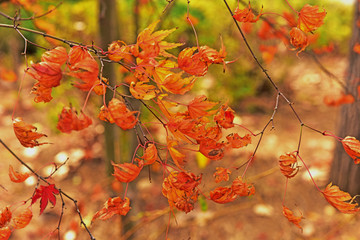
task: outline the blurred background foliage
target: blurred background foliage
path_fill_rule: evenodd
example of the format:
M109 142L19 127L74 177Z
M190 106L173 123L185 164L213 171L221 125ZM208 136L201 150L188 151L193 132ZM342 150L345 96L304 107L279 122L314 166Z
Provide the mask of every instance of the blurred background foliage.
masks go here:
M219 1L191 1L189 7L186 0L177 0L168 6L168 1L142 0L129 0L125 1L118 1L118 29L122 40L128 44L135 43L137 34L152 22L161 19L158 29L179 28L168 37L168 41L185 42L184 47L197 45L194 32L186 20L188 9L196 31L200 45L206 45L219 50L222 40L226 48L229 62L235 59L236 63L227 65L225 75L221 66L211 67L209 73L197 82L194 88L198 93L206 94L213 100L229 101L230 104L237 103L249 97L254 97L271 92L272 88L264 78L263 73L258 70L250 56L224 4ZM56 10L42 18L31 21L20 22L22 27L40 30L59 37L89 45L99 43L98 28L98 12L99 0L87 0L81 1L65 0ZM352 8L340 1L297 0L290 2L295 9L300 10L305 3L319 6L328 12L324 25L313 34L314 41L307 49L307 51L319 49L319 57L333 55L345 55L348 51L348 44L351 32ZM269 45L276 46L278 50L273 60L266 62L265 67L272 70L278 84L285 81L287 67L298 62L295 51L290 51L291 46L287 46L279 40L260 40L257 34L263 22L259 22L242 27L257 56L261 59L260 45ZM251 6L259 12L263 6L264 17L274 19L280 26L286 24L283 18L273 13L293 12L284 0L264 1L251 1ZM11 54L9 47L13 42L14 37L18 37L16 32L3 28L0 32L0 44L2 59ZM42 9L46 11L56 5L59 1L37 1L32 7L20 10L22 18L34 16L32 10ZM49 42L41 36L30 33L24 32L26 38L48 48L61 43L54 41ZM43 49L28 45L28 61L37 61L43 53ZM63 94L69 90L69 84L54 90L54 97L61 96L73 98L70 94ZM12 16L18 8L8 3L1 4L3 11ZM239 1L228 1L233 11L236 7ZM246 8L248 2L240 1L240 7ZM20 38L18 42L20 52L24 46ZM3 18L1 22L11 24L9 20ZM77 106L76 97L70 101ZM300 54L300 58L307 58L306 54ZM1 61L0 64L4 65L6 61ZM6 67L10 67L8 62Z

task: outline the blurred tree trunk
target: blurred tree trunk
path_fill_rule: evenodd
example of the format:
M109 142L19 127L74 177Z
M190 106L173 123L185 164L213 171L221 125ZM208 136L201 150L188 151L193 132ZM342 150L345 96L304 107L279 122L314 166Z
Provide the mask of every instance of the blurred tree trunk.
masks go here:
M108 44L115 40L117 40L119 36L118 30L117 7L116 0L99 0L99 16L99 33L100 47L106 51ZM115 129L114 125L108 123L104 123L104 129L106 158L106 170L109 176L112 172L111 161L115 161L118 157L115 153L115 145L117 141L115 141ZM117 76L115 66L114 64L107 64L103 70L103 74L109 81L110 85L114 86L116 81ZM112 99L113 93L107 90L105 99L107 103Z
M344 150L340 142L337 142L335 153L330 175L330 178L332 182L340 187L343 191L347 191L352 195L360 194L360 169L359 165L355 165L353 161ZM358 26L360 19L360 8L359 1L356 1L355 6L353 25L353 32L350 44L349 63L346 79L346 85L352 95L358 100L359 96L357 89L360 84L360 55L352 50L356 43L360 43L360 26ZM360 104L357 100L354 104L347 104L342 106L338 132L337 134L339 137L352 136L360 140Z

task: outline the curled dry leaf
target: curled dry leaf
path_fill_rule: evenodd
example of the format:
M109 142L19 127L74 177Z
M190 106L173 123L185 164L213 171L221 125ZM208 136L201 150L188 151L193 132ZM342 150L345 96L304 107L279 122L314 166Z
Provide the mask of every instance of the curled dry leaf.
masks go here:
M25 227L29 224L31 220L33 215L31 210L29 209L31 208L27 208L18 215L12 219L12 226L16 229L20 229Z
M117 62L123 59L128 57L130 55L129 48L123 41L115 41L111 43L108 48L108 55L107 55L109 59Z
M113 177L114 175L116 179L121 182L125 182L127 183L132 181L136 179L138 176L143 166L142 163L140 167L132 163L128 163L118 164L112 163L112 164L114 167L114 172Z
M10 211L10 207L8 206L4 207L3 207L0 212L0 229L6 226L10 221L12 217L12 212Z
M349 156L353 159L355 164L359 164L360 162L360 143L356 138L349 136L348 136L341 140L342 146L343 144L344 149Z
M57 129L64 133L71 133L71 131L78 131L82 130L86 128L90 125L92 124L92 120L82 112L78 115L76 110L72 107L63 107L61 114L59 116L59 120L57 125Z
M9 169L9 176L11 181L13 182L20 183L25 181L30 175L31 174L27 172L25 173L20 173L16 171L15 172L13 168L10 164Z
M229 174L231 174L231 171L229 169L221 167L216 167L216 171L213 175L214 179L215 177L215 182L218 183L222 181L228 181L229 179Z
M130 201L129 198L125 197L126 198L122 199L119 197L113 197L115 198L110 198L105 202L104 207L100 210L96 212L92 219L92 223L95 219L106 220L110 218L114 215L116 214L125 216L129 211L131 209L130 205Z
M221 203L222 204L231 202L235 200L237 196L233 191L231 187L217 187L216 189L210 192L210 199L217 203Z
M305 50L305 48L309 45L309 41L307 36L306 35L303 31L296 27L293 27L290 32L290 43L296 48L292 50L296 50L299 49L297 53L297 55L301 52Z
M18 139L23 146L26 147L30 148L41 145L46 144L48 143L46 142L40 143L36 140L47 135L39 133L36 132L37 128L32 125L26 123L21 119L23 118L18 117L13 120L13 126L15 134Z
M143 156L142 155L143 162L144 160L144 165L150 165L154 163L158 158L158 154L157 149L154 143L150 143L146 144L145 152Z
M217 114L214 116L214 120L215 120L217 124L226 129L233 127L234 125L233 121L235 117L234 114L234 110L233 110L225 104L221 106L221 107Z
M190 90L191 90L196 80L195 76L185 77L187 78L182 78L183 71L179 73L171 73L166 76L163 81L160 87L166 91L175 94L184 94Z
M334 207L340 211L340 212L345 213L352 214L358 212L360 209L357 203L353 203L353 200L349 193L340 190L338 186L334 185L333 186L330 182L322 193L327 201Z
M218 160L223 158L224 154L225 146L225 144L221 142L218 142L212 139L204 139L200 141L199 152L200 152L205 156L210 159L214 160Z
M197 190L197 186L201 183L201 176L196 176L192 173L180 172L174 171L169 174L169 176L163 180L162 188L162 193L168 200L169 205L171 209L175 207L179 210L184 211L186 214L194 209L194 204L197 200L199 194L199 190Z
M315 30L325 23L323 21L326 15L326 13L325 9L321 12L319 12L319 7L317 6L312 6L308 4L306 4L300 11L298 14L298 23L297 27L303 31L306 32L311 32Z
M10 228L8 227L2 227L4 228L0 228L0 239L3 240L8 240L10 237L12 232Z
M46 103L51 101L53 99L52 95L51 97L52 89L53 88L45 87L38 82L36 82L31 91L31 93L35 94L36 96L34 100L37 103L42 102Z
M298 172L300 167L298 166L297 165L297 159L295 154L293 153L288 153L284 155L281 155L279 159L279 164L280 170L283 175L288 178L291 178L295 176Z
M254 188L253 184L249 184L245 182L243 182L242 177L238 176L233 182L231 187L234 194L235 194L240 197L245 196L251 196L255 194L255 186Z
M301 221L303 217L301 216L297 217L293 215L293 213L290 209L285 206L283 206L283 215L292 223L299 228L302 229L301 225L300 224Z
M138 120L135 116L135 114L139 113L136 111L130 111L123 102L116 98L114 98L109 102L108 106L108 110L110 114L110 115L116 124L124 130L132 129L137 124Z

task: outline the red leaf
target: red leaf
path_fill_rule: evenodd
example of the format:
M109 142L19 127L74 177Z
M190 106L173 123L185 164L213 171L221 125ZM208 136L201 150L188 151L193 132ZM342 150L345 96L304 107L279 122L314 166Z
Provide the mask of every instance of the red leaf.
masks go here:
M233 127L234 125L233 121L235 117L234 115L234 111L229 107L225 104L223 105L222 105L218 113L214 116L214 120L222 127L226 129L229 128Z
M199 144L200 144L199 151L200 152L205 156L210 159L214 160L218 160L224 157L225 143L220 143L212 139L204 139L202 140L201 140Z
M114 167L114 172L113 177L114 175L116 179L121 182L125 182L127 183L132 181L136 179L138 176L143 166L142 163L140 167L132 163L117 164L113 163L112 164Z
M330 182L322 193L327 201L334 207L343 213L348 213L350 214L358 212L360 209L357 203L353 203L352 197L351 197L349 193L340 190L338 186L334 185L333 186Z
M215 182L218 183L222 181L228 181L229 179L229 174L231 174L231 171L229 169L221 167L216 167L216 171L213 175L215 179Z
M48 144L46 142L40 143L36 140L44 136L46 137L46 135L44 134L38 133L36 132L37 128L32 125L26 123L21 119L23 118L18 117L13 120L13 125L14 131L16 136L20 142L24 147L28 147L30 148L44 144Z
M154 143L148 143L146 146L144 156L143 154L142 158L144 161L144 165L150 165L154 163L158 158L158 154L157 149Z
M187 73L188 73L195 76L203 76L207 73L208 67L208 66L204 60L203 62L203 58L201 53L199 52L193 53L199 48L195 47L191 47L193 48L186 48L179 53L178 58L178 66Z
M31 93L35 94L36 96L34 100L37 103L42 102L47 103L45 102L49 102L53 99L51 95L52 91L52 88L50 87L45 87L38 82L37 81L31 90Z
M1 208L0 215L0 229L7 225L10 221L12 217L12 212L10 210L9 206L7 206L2 209Z
M108 111L110 115L117 125L123 129L124 130L132 129L136 125L138 121L137 117L135 117L135 114L139 112L137 111L130 111L123 102L116 98L114 98L109 102L108 107Z
M0 240L8 240L11 234L12 233L10 228L8 227L3 227L5 228L0 228Z
M69 133L74 130L75 131L79 131L86 128L90 125L92 124L92 120L82 112L81 112L79 116L78 116L76 111L74 108L70 107L63 107L61 114L59 116L59 120L57 125L57 129L64 133Z
M250 3L249 4L248 8L244 9L239 9L239 7L238 7L235 9L233 17L238 21L241 22L253 22L251 23L257 22L262 14L262 9L261 11L257 17L256 18L254 14L252 11Z
M242 196L250 196L255 194L255 189L253 185L254 184L249 184L245 182L244 183L242 179L239 175L233 182L231 187L234 194L235 194L241 197Z
M360 43L356 43L353 48L353 51L359 54L360 54Z
M193 99L188 105L188 109L190 117L194 119L200 117L212 115L215 112L213 111L208 111L212 108L217 104L216 102L212 102L208 101L206 96L204 94Z
M11 181L13 182L20 183L25 181L30 175L30 174L26 172L27 173L20 173L16 171L15 172L13 168L10 164L9 169L9 176Z
M229 141L225 144L229 144L232 148L239 148L247 146L249 144L251 144L251 138L250 134L246 134L244 137L240 137L237 133L232 133L227 136L226 137L227 141Z
M349 156L353 159L355 164L359 164L360 162L360 143L357 139L353 137L348 136L341 140L342 146L343 144L344 149Z
M59 194L59 190L55 188L55 185L53 184L50 185L46 186L41 185L40 188L36 188L35 193L32 198L32 200L31 205L35 203L39 198L41 198L40 203L40 215L42 214L46 207L48 203L49 200L54 207L56 204L56 199L55 195Z
M112 216L116 214L125 216L129 211L131 209L130 204L130 200L126 196L124 200L119 197L114 197L116 198L110 198L105 202L104 207L100 210L96 212L92 219L92 222L97 219L104 220L111 218Z
M301 52L305 50L305 49L309 44L309 42L308 38L305 33L298 28L297 27L293 27L290 32L290 43L296 48L292 50L296 50L299 49L297 53L297 55Z
M63 47L59 46L55 48L42 54L41 62L50 62L62 65L67 61L68 57L66 49Z
M30 75L35 79L39 81L40 85L41 85L48 88L53 87L60 85L60 81L62 77L62 72L59 64L50 62L39 62L41 63L33 64L30 66L33 68L31 68L26 72Z
M297 217L293 215L293 213L290 209L285 206L283 206L283 215L291 222L299 228L302 229L302 226L301 228L300 223L303 217L301 216Z
M210 199L214 201L215 202L220 203L222 204L231 202L235 200L237 196L232 190L232 188L226 187L219 187L214 190L210 192Z
M308 4L306 4L300 11L298 14L298 23L297 27L303 31L306 32L311 32L315 30L322 25L323 25L323 21L326 15L326 11L324 10L323 12L319 12L319 7L317 6L312 6Z
M339 106L345 104L351 104L355 102L353 95L349 94L342 94L341 96L337 96L331 95L325 96L323 100L326 105L331 106Z
M23 228L27 226L31 220L33 215L31 210L28 208L27 208L18 215L12 219L12 225L15 229L19 229Z

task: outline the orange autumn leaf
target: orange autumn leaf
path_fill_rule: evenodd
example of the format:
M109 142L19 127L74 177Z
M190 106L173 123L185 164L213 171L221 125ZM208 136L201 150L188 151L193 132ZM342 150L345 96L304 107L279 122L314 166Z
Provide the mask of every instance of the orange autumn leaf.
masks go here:
M84 91L88 91L96 84L100 83L99 79L98 78L99 71L99 67L96 61L96 60L91 57L89 57L73 64L72 67L71 72L67 73L70 75L81 80L81 82L77 82L75 83L75 87L79 88L79 89Z
M0 229L6 226L10 221L12 217L12 212L10 211L10 207L8 206L4 207L3 207L0 212Z
M220 143L212 139L208 139L204 138L206 139L201 140L199 144L200 144L199 148L199 152L201 153L208 158L214 160L218 160L224 157L225 144L224 143Z
M221 49L218 51L207 46L201 46L199 51L201 55L202 59L207 65L214 64L225 64L225 58L227 54L225 47L222 42L222 44Z
M129 90L130 90L130 92L135 98L145 100L149 100L157 96L158 91L159 92L154 85L151 85L140 82L134 83L136 82L131 82Z
M215 120L217 124L226 129L229 128L233 127L234 125L233 121L235 117L234 115L234 111L229 107L225 104L223 105L222 105L218 113L214 116L214 120Z
M85 59L90 58L92 58L91 54L83 47L79 46L75 46L71 48L68 55L68 59L67 64L68 68L72 71L74 70L74 66L75 64L80 62Z
M32 64L30 68L26 72L35 79L39 81L40 85L41 85L48 88L53 87L60 85L60 81L62 77L62 72L60 66L61 65L57 63L47 62L41 62L36 64Z
M297 217L293 215L293 213L290 209L285 206L283 206L283 215L292 223L299 228L302 229L301 225L300 224L301 221L303 217L301 216Z
M67 62L68 56L66 49L63 47L59 46L55 48L42 54L41 61L44 62L48 62L55 63L61 65L62 65Z
M312 6L308 4L306 4L298 13L298 23L297 27L303 31L306 32L311 32L315 30L325 23L323 21L326 15L326 13L325 9L321 12L319 12L319 7L317 6Z
M305 50L305 48L309 45L309 41L307 36L306 35L303 31L296 27L293 27L290 32L290 43L296 48L292 49L295 50L299 49L297 53L297 55L301 52Z
M181 170L185 163L185 161L186 155L182 153L176 148L174 147L178 146L178 141L169 139L167 141L167 148L176 166L178 166Z
M283 175L288 178L291 178L295 176L298 172L300 167L298 165L297 167L297 162L296 155L293 153L288 153L284 155L281 155L279 159L279 164L280 170Z
M199 190L197 190L197 186L201 183L201 176L196 176L192 173L180 172L174 171L169 174L169 176L164 179L162 186L162 193L168 200L169 205L171 209L175 207L179 210L184 211L186 214L194 209L194 204L197 200L199 194Z
M248 8L244 9L241 9L238 7L235 9L233 17L238 21L241 22L249 22L253 23L258 21L262 14L262 9L261 11L256 18L252 10L250 3L249 4Z
M118 164L112 163L112 164L114 168L114 174L112 174L118 181L127 183L132 181L136 179L142 169L143 165L141 164L140 163L140 167L132 163L128 163Z
M260 52L261 50L263 60L266 64L270 64L274 58L274 57L278 50L277 51L277 46L273 46L261 45L259 47Z
M203 58L202 55L199 51L194 54L194 52L198 50L198 48L197 47L194 47L190 48L186 48L179 53L178 58L178 64L179 68L183 70L187 73L191 75L198 76L203 76L207 73L208 67L208 66L204 60L203 62Z
M146 146L144 154L142 157L143 161L144 161L144 165L150 165L154 163L158 158L158 152L156 147L154 143L147 143Z
M34 100L37 103L42 102L47 103L45 102L49 102L54 98L51 96L52 90L52 88L50 87L45 87L38 82L37 81L31 90L31 93L35 94L36 96Z
M136 116L134 115L138 113L138 111L130 111L123 102L116 98L112 98L108 105L108 110L110 114L116 125L120 127L124 130L132 129L137 124L138 120Z
M184 44L180 43L170 43L163 40L170 34L176 30L175 28L167 30L154 31L159 21L155 21L155 22L151 24L138 35L137 40L136 46L140 47L143 50L139 53L139 57L144 59L145 58L161 56L166 57L175 57L166 51L167 50L175 48Z
M59 116L59 120L57 125L57 129L64 133L71 133L71 131L78 131L82 130L86 128L90 125L92 124L92 120L82 112L78 115L77 111L72 107L63 107L61 114Z
M108 48L108 53L107 55L109 59L117 62L125 58L125 59L130 55L129 48L123 41L115 41L111 43Z
M196 78L192 76L186 78L182 78L182 72L178 73L171 73L165 77L162 84L159 86L161 87L167 91L174 94L178 94L182 95L191 90L195 82Z
M8 82L15 82L17 80L17 76L15 72L11 70L0 67L0 80L2 80Z
M9 176L11 181L16 183L20 183L25 181L30 175L28 172L24 173L20 173L14 170L12 166L10 164L9 167Z
M110 123L114 123L115 121L112 117L107 107L103 106L100 109L100 113L98 114L98 118L103 121L109 122Z
M348 136L341 140L342 146L343 144L344 149L349 156L353 159L355 164L359 164L360 162L360 143L357 139L353 137Z
M222 204L231 202L235 200L237 196L234 192L233 192L231 187L217 187L216 189L210 192L210 199L215 202L218 203Z
M12 224L11 225L16 229L20 229L26 227L30 222L33 216L32 211L31 212L30 208L26 208L26 209L22 211L19 215L15 216L12 220Z
M126 198L122 199L119 197L113 197L115 198L110 198L105 202L104 207L100 210L96 212L92 219L92 223L95 219L106 220L110 218L116 214L126 216L130 209L131 209L130 205L130 201L129 198L125 197Z
M341 96L337 96L331 95L325 96L323 100L326 105L331 106L339 106L345 104L351 104L355 102L355 98L350 94L342 94Z
M358 212L360 209L357 203L353 203L353 200L349 193L340 190L338 186L334 185L333 186L330 182L322 193L327 201L334 207L343 213L347 213L350 214Z
M353 48L353 51L359 54L360 54L360 43L356 43Z
M204 95L200 95L202 96L195 97L187 106L189 113L190 117L194 119L197 118L211 115L215 113L215 111L208 111L212 108L218 104L219 103L208 101L206 96Z
M32 125L28 124L23 121L21 117L20 117L13 119L13 126L15 134L18 139L23 146L26 147L30 148L41 145L46 144L48 143L46 142L38 143L38 139L47 135L39 133L36 132L37 128Z
M215 182L218 183L224 181L228 181L229 179L229 174L231 174L231 171L229 169L221 167L216 167L216 171L213 175L214 179L215 177Z
M247 146L249 144L251 144L251 138L250 134L246 134L244 137L240 137L237 133L232 133L227 136L226 137L226 138L228 142L226 144L233 148L239 148Z
M243 182L242 177L238 176L233 182L231 187L234 194L241 197L242 196L251 196L255 194L255 186L254 188L253 184L249 184L245 182Z
M2 227L4 228L0 228L0 239L3 240L8 240L10 237L12 232L10 228L8 227Z

